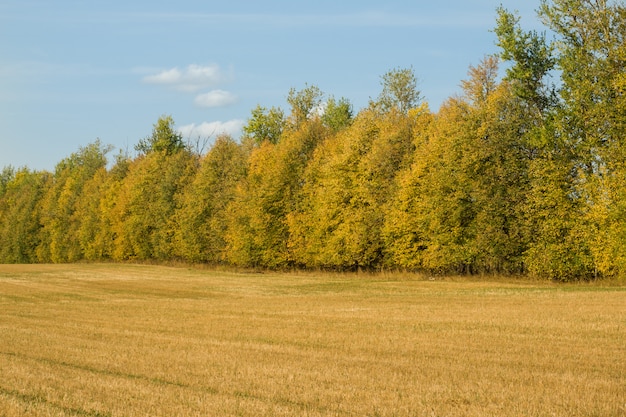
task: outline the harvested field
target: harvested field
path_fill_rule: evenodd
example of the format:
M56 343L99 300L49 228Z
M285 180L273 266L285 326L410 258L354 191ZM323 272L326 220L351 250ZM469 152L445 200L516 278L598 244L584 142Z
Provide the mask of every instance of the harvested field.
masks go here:
M449 279L433 281L415 276L387 274L239 273L187 268L110 264L86 265L0 265L0 416L505 416L626 416L626 287L595 284L558 284L489 278L483 280Z

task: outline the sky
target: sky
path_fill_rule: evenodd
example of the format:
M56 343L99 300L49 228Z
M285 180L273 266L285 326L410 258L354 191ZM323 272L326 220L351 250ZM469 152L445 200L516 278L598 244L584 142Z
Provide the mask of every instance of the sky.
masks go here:
M0 168L10 166L52 171L61 160L96 140L132 154L138 141L148 136L160 115L171 115L184 138L210 137L226 132L237 138L255 106L288 108L285 100L291 88L300 90L310 84L318 87L329 97L348 98L357 112L381 92L381 76L392 69L412 68L418 80L418 89L435 112L444 100L460 92L460 81L466 78L469 65L477 65L485 55L497 52L493 31L497 6L519 11L523 28L543 30L535 14L541 0L384 0L325 0L307 1L281 0L248 1L152 0L0 0Z

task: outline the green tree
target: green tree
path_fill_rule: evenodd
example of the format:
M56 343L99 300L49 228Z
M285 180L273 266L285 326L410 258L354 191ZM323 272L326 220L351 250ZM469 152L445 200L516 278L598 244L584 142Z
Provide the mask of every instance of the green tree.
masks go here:
M584 213L583 202L575 191L574 159L564 146L555 143L554 138L560 135L548 124L539 134L543 136L546 143L558 145L554 148L542 147L537 157L530 162L529 177L532 185L524 208L527 215L527 232L528 248L524 255L524 262L528 271L531 275L560 280L571 280L589 276L593 273L593 261L584 231L588 226Z
M8 167L4 167L0 173L0 197L2 197L6 191L7 189L8 183L12 181L14 179L15 175L15 169L11 166L6 166Z
M303 89L298 91L294 88L290 89L287 99L288 104L291 106L290 123L293 128L297 129L310 119L318 116L321 109L321 105L323 97L322 91L315 85L307 86Z
M518 17L499 8L496 32L502 52L500 57L511 62L506 79L510 83L526 122L520 133L527 145L529 189L527 197L521 207L526 216L525 239L528 245L523 258L525 267L531 274L565 280L589 275L594 268L588 243L584 237L584 230L588 228L584 215L586 203L580 188L581 178L581 142L566 132L573 121L567 114L563 99L564 81L568 76L564 71L562 45L557 41L557 47L547 44L545 36L521 30ZM546 83L552 69L556 69L561 75L560 97L556 97L555 90ZM551 20L548 4L543 2L541 14L545 22ZM566 9L583 3L567 1Z
M624 6L619 3L585 0L576 1L557 0L542 2L539 15L556 36L555 47L542 46L544 39L517 29L508 31L511 42L501 42L501 46L514 52L507 56L516 61L513 68L531 68L537 76L531 77L532 71L518 71L509 75L519 85L533 86L539 84L527 81L539 80L552 63L560 76L559 100L541 108L533 97L541 94L522 94L524 89L518 90L518 96L540 110L541 116L532 118L538 123L530 135L535 146L530 166L531 189L525 210L528 214L528 235L531 243L525 260L530 273L565 280L591 277L600 273L611 274L619 270L611 260L623 259L619 252L624 242L620 230L620 182L623 157L624 109L619 88L619 78L625 67L622 53L626 31ZM554 53L549 58L547 50Z
M413 68L398 68L389 71L381 77L382 90L376 102L371 103L376 107L385 112L395 107L402 113L406 113L411 109L417 106L422 99L420 90L417 87L417 80Z
M499 6L497 10L497 24L494 31L498 38L497 45L501 48L500 57L505 61L513 63L506 71L506 80L510 82L515 94L528 104L533 106L540 112L547 110L556 103L554 89L546 82L547 76L555 67L554 49L546 40L545 35L534 31L525 31L519 26L520 17Z
M572 244L577 250L580 267L567 276L582 277L595 275L599 272L606 275L624 273L624 248L626 229L623 220L624 202L622 193L624 170L624 146L623 142L626 114L624 104L622 82L626 66L624 51L626 32L626 8L622 3L603 0L584 0L574 1L556 0L551 2L543 1L540 10L543 21L556 33L558 46L557 67L561 75L560 105L555 117L556 133L563 144L571 162L563 167L569 171L569 183L566 191L573 208L571 234Z
M272 107L269 110L259 105L252 111L251 117L243 128L244 138L252 141L258 145L265 141L268 141L275 144L279 141L286 123L284 113L280 108Z
M351 124L353 117L353 111L352 106L348 99L344 98L337 100L332 96L326 103L322 117L322 122L334 132L337 132L347 127Z
M175 128L175 123L171 115L164 115L159 118L156 124L153 125L153 129L151 135L139 141L135 148L140 154L148 154L152 152L163 152L167 154L172 154L185 149L185 145L182 136Z
M472 107L468 120L469 127L474 131L468 136L470 141L468 149L467 162L468 175L472 185L472 197L476 215L472 239L470 243L474 257L474 269L481 272L500 273L523 273L523 254L527 248L524 232L525 219L523 209L529 190L529 178L528 149L524 134L527 121L525 114L508 83L503 83L490 95L484 105Z

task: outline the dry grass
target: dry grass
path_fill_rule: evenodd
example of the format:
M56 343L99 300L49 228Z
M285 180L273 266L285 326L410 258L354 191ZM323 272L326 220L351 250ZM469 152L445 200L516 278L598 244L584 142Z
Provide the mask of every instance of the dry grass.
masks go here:
M528 282L432 281L389 275L244 274L151 266L107 265L0 266L0 416L504 416L626 416L626 288L585 285L568 286Z

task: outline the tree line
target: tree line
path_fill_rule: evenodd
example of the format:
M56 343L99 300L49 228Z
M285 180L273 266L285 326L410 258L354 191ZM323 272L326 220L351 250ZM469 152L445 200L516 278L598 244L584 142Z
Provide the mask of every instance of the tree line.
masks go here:
M562 281L626 275L626 9L622 3L603 0L544 0L537 12L548 30L544 33L523 30L517 15L499 7L495 30L499 52L470 67L461 92L433 112L421 96L413 69L393 69L381 77L382 92L356 113L348 99L327 96L315 85L288 92L288 110L258 106L252 112L239 141L222 134L204 155L183 140L170 116L160 117L149 136L138 143L134 157L121 152L109 160L111 148L96 140L58 163L53 172L7 167L0 173L0 263L100 261L182 261L264 268L397 269L445 273L485 273L528 274Z

